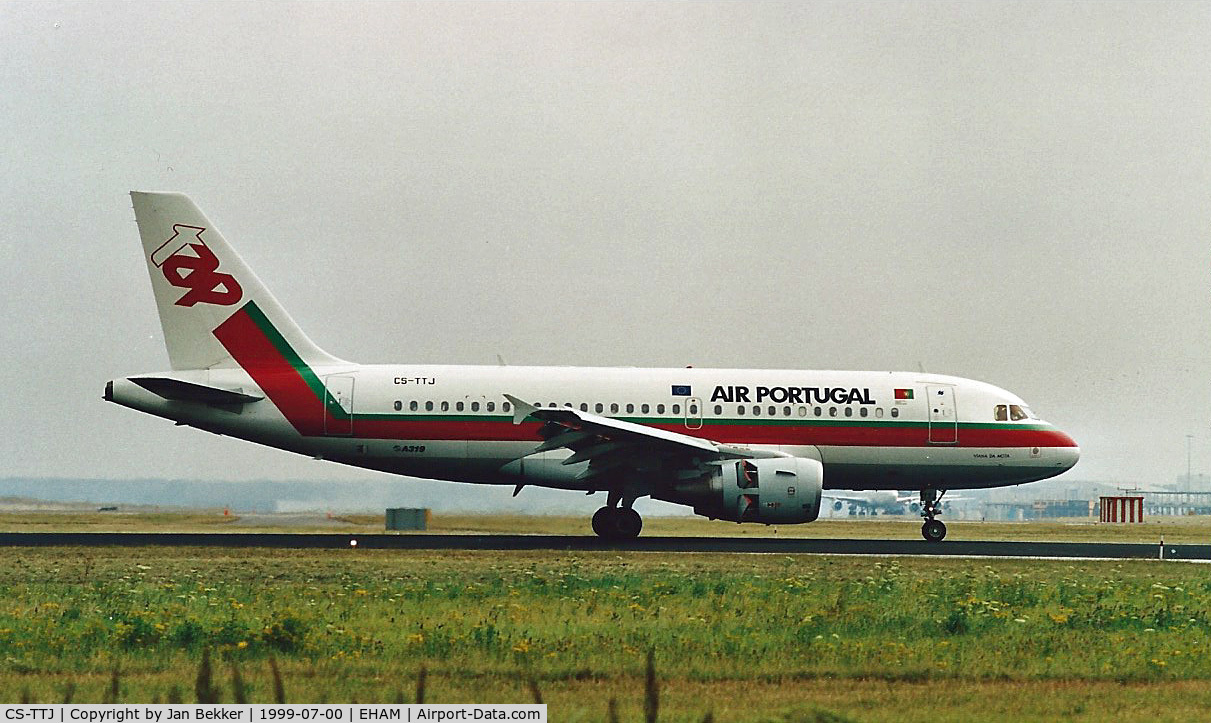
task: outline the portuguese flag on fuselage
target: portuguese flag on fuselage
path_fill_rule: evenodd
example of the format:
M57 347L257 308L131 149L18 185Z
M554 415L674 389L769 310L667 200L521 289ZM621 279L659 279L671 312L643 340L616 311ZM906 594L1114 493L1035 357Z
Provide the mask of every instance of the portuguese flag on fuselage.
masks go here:
M909 400L913 399L913 389L906 389L898 388L894 390L894 399L899 400Z

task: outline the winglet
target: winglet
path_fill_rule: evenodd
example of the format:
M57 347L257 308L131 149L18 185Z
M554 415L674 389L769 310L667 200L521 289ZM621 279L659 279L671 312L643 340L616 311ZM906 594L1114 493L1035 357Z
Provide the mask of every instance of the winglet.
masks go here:
M513 422L515 425L521 423L534 412L538 408L537 406L523 401L509 394L503 394L514 406L514 417Z

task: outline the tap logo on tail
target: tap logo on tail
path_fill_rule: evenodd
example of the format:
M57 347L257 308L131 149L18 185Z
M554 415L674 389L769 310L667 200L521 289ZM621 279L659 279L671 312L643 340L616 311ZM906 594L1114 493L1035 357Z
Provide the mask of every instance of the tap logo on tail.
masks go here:
M242 288L232 275L218 272L219 261L201 237L206 228L179 224L173 224L174 235L152 253L151 258L154 265L162 270L165 278L171 285L189 290L174 304L191 308L198 303L229 305L237 303L242 297Z

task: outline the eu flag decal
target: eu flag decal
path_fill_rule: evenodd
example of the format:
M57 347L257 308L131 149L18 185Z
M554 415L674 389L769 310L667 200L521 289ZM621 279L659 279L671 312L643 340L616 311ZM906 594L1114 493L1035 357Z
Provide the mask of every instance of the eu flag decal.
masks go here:
M672 385L671 392L672 396L682 396L687 397L692 396L691 387L690 385Z

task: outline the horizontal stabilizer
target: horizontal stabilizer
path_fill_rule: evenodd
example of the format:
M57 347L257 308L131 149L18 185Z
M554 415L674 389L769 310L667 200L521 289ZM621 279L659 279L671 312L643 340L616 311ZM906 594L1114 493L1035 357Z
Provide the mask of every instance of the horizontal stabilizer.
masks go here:
M242 391L208 386L166 377L136 377L129 380L141 387L168 400L225 405L245 404L261 400L263 396L246 394Z

